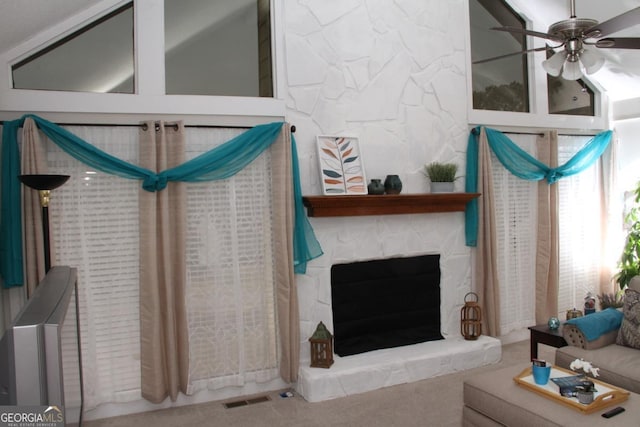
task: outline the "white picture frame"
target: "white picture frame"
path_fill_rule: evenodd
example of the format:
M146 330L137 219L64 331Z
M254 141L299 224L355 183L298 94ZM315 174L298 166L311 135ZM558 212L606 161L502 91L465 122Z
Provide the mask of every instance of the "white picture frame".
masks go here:
M360 150L358 138L353 136L319 135L317 139L317 147L321 182L324 195L367 195L367 184L362 156Z

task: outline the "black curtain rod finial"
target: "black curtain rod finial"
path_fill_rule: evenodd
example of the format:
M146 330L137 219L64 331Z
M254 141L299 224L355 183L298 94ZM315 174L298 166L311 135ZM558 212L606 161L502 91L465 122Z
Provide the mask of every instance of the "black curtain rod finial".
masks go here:
M291 133L295 133L296 131L296 127L295 125L291 125L291 129L290 127Z

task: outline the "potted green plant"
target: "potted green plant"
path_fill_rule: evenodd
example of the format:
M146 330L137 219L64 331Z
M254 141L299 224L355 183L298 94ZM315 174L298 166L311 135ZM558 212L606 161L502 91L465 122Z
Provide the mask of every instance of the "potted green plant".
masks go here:
M624 293L621 289L616 292L599 294L598 297L600 304L600 309L604 310L608 308L619 308L623 306L624 302Z
M452 192L454 188L454 182L456 178L456 174L458 169L458 165L451 163L445 163L433 162L426 165L424 174L429 178L431 187L431 192L435 193L440 192Z
M628 229L626 240L621 257L618 263L618 271L614 277L615 281L618 283L621 290L626 288L632 278L640 274L640 182L639 182L634 190L635 196L635 206L633 206L625 217L625 223Z

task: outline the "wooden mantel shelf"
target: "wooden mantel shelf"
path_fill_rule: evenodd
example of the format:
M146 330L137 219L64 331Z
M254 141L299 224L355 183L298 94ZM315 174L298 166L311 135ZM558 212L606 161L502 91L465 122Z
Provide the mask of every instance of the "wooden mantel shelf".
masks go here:
M316 217L351 216L428 213L464 211L467 202L481 195L477 193L430 193L426 194L373 195L343 195L321 196L303 196L303 204L307 207L308 217Z

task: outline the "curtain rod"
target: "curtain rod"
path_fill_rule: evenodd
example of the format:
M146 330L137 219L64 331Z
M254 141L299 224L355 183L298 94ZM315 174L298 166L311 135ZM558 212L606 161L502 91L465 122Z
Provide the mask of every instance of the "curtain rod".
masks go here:
M107 123L55 123L56 125L61 126L85 126L108 127L138 127L145 128L147 125L144 123L139 124ZM250 129L252 126L224 125L184 125L185 128L221 128L244 129ZM176 127L178 125L174 122L167 122L163 126ZM296 129L295 125L291 125L291 132L295 133ZM0 120L0 125L4 125L5 121Z
M543 136L544 134L540 132L539 133L531 132L526 132L506 131L500 131L505 134L524 135L530 135ZM559 136L595 136L595 134L580 134L562 133L558 133Z
M545 133L539 132L530 132L508 131L499 131L504 134L523 135L528 135L543 136L544 134ZM580 134L562 133L558 133L559 136L588 136L592 137L596 135L597 134ZM474 129L473 127L472 132L477 135L477 131L475 127Z

